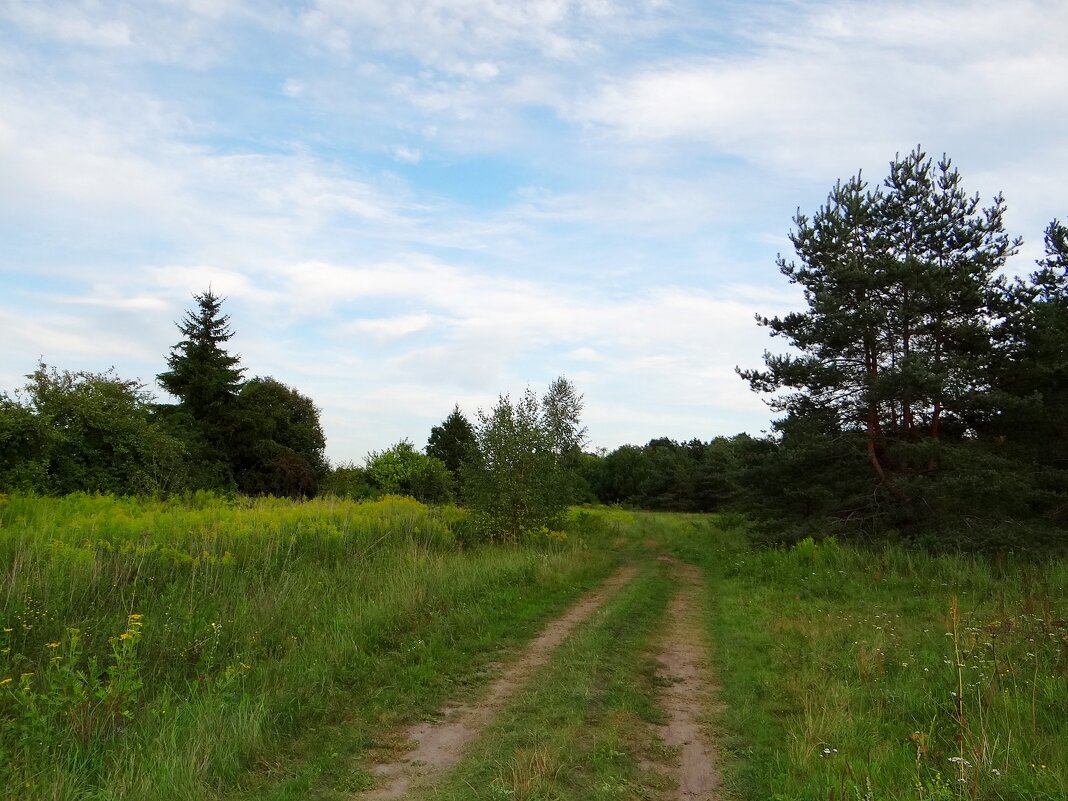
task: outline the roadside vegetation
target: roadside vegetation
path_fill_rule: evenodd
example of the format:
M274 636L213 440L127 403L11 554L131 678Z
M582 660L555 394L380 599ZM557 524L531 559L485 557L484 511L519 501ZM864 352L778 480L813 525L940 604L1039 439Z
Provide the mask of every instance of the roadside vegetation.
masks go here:
M1033 561L929 554L892 547L870 550L806 540L787 550L741 548L717 556L709 567L716 570L709 617L725 711L721 720L725 748L734 756L734 785L742 798L795 799L1058 799L1068 797L1068 562L1064 558Z
M542 621L607 572L613 552L556 533L509 547L459 547L466 515L451 507L432 509L405 497L371 502L225 499L206 495L171 502L73 495L57 500L14 496L0 499L0 785L6 798L175 798L206 798L237 785L290 787L296 797L400 720L431 712L443 699L464 689L499 648L530 636ZM337 745L325 753L321 748L323 726L341 732Z

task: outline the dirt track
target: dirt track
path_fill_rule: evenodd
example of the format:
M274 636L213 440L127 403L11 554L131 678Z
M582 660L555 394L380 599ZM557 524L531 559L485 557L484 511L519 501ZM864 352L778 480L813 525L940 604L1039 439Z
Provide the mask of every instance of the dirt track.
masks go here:
M662 648L658 658L659 666L658 676L666 683L661 702L667 716L667 722L658 730L665 745L678 752L678 766L663 766L677 778L677 790L673 798L679 801L714 801L720 782L715 751L702 729L701 719L712 689L707 677L705 640L699 620L702 583L700 571L695 567L670 560L681 585L667 610L667 625Z
M467 745L477 738L494 719L501 709L531 677L536 670L547 663L552 653L577 626L597 610L609 596L629 581L635 574L634 568L624 568L575 604L562 616L549 623L537 638L527 645L515 660L502 667L482 698L475 703L444 709L440 721L419 724L408 729L407 736L412 748L396 761L376 765L372 771L379 779L378 787L357 796L364 801L392 801L403 797L414 787L431 781L460 760Z

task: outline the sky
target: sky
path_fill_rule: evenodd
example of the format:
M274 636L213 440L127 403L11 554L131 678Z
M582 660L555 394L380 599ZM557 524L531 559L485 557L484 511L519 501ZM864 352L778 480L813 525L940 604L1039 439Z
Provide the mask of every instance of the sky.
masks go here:
M814 213L837 179L861 173L874 184L884 179L890 160L917 147L953 158L969 192L1008 199L1007 228L1026 240L1010 271L1030 271L1049 220L1068 216L1068 5L1062 0L773 1L607 0L0 0L0 390L15 391L40 360L64 370L115 371L153 385L179 335L175 323L207 287L223 296L243 368L294 386L318 404L332 462L357 461L406 437L419 446L457 403L468 415L564 374L584 396L590 447L768 431L773 414L734 372L761 364L763 351L783 349L753 318L798 309L801 299L776 268L797 210Z

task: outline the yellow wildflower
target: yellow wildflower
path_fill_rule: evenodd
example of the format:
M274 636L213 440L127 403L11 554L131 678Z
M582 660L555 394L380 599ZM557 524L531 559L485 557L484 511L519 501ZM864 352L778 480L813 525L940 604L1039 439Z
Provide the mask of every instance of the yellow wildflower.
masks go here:
M61 645L60 644L59 642L51 642L47 644L47 648L53 649L57 648Z
M1 680L0 681L0 686L2 686L13 682L13 678L9 677L7 677Z
M139 621L143 618L143 614L130 614L127 618L131 621Z

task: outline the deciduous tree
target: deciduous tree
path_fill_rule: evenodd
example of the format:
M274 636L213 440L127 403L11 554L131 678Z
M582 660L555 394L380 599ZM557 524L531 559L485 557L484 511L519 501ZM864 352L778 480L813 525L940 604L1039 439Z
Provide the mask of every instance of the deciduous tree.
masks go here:
M152 417L151 396L141 382L119 378L112 370L102 373L60 371L40 363L17 399L0 396L0 479L8 488L60 494L82 491L128 494L181 490L185 485L185 451L181 442L164 432Z
M311 399L295 389L269 377L256 377L242 385L235 404L237 423L230 450L235 479L240 490L250 494L269 494L292 497L310 497L317 494L319 483L326 474L325 439L319 420L319 410Z
M514 402L507 396L501 396L496 406L488 413L480 411L475 431L478 454L465 471L470 505L491 537L513 542L544 527L555 526L574 495L565 458L580 446L585 433L580 420L582 398L565 378L553 382L542 400L529 388Z

